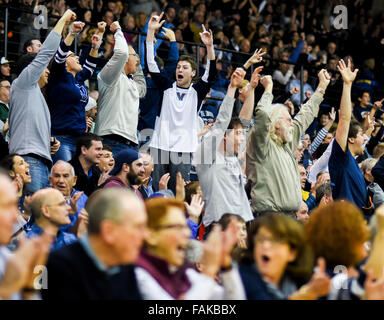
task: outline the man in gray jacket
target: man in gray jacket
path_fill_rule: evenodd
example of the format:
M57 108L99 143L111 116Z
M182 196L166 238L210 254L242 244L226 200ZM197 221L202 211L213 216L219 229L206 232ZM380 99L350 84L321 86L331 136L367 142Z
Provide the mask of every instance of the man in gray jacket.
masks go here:
M138 144L137 130L139 111L139 99L144 97L146 93L146 82L140 64L139 58L132 46L128 46L120 27L119 22L116 21L111 24L110 29L114 34L115 41L114 54L98 75L99 98L98 101L98 113L96 119L94 132L98 135L103 137L103 142L111 146L114 155L129 147L136 149Z
M76 19L76 15L71 10L67 10L47 37L37 55L28 54L19 59L18 63L19 75L12 83L10 95L9 128L9 152L21 155L28 163L30 167L31 183L27 184L25 190L26 194L30 194L49 185L49 172L48 167L51 166L51 147L50 143L51 131L51 124L50 113L46 102L41 90L47 83L49 73L47 66L59 47L61 36L65 23ZM59 147L59 143L55 143L55 152Z
M301 189L297 161L294 154L302 135L317 115L326 89L330 81L330 76L324 68L319 72L318 77L320 82L315 92L307 103L302 106L300 111L293 120L284 105L278 104L272 104L273 97L272 93L273 85L271 76L262 77L261 82L265 89L264 93L258 104L254 126L247 141L246 164L246 174L251 183L252 208L255 215L260 215L266 212L279 212L295 217L301 205Z

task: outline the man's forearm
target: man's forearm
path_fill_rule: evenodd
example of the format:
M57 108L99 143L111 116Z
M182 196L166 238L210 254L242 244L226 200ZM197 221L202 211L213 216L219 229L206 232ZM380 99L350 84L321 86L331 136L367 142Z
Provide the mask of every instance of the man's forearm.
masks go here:
M251 120L253 114L254 104L254 90L255 89L251 88L249 93L247 97L244 102L243 106L238 117L246 120Z
M151 29L148 28L146 40L146 42L154 42L155 40L154 31L155 30Z
M212 46L208 46L206 47L207 49L207 56L209 60L215 60L215 56L213 44Z

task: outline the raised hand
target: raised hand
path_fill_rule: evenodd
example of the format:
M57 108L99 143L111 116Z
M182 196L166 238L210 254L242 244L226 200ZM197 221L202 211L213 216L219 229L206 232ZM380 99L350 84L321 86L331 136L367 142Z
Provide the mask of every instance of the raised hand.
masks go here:
M204 202L199 194L193 194L191 198L191 204L187 204L189 203L185 202L186 209L190 220L196 223L198 223L200 215L201 215L204 206Z
M230 87L231 86L237 88L241 83L243 81L246 74L245 70L241 68L236 68L236 69L233 73L231 77Z
M263 66L259 66L261 67L256 68L253 73L251 77L251 79L250 83L251 87L255 89L258 85L261 78L260 72L262 71L264 67Z
M263 76L260 80L260 82L264 87L266 89L271 86L273 86L273 81L271 76L269 75L265 75L267 76Z
M317 263L317 267L308 284L308 290L311 294L317 298L327 295L330 289L331 281L330 277L326 274L326 263L324 258L318 258Z
M168 189L168 183L170 179L170 175L171 174L167 173L165 174L161 177L161 178L159 182L159 190L163 190Z
M172 42L177 40L176 39L174 31L171 29L170 29L163 27L162 30L163 30L162 34L170 41Z
M330 113L329 112L330 121L332 121L332 123L335 121L336 117L336 112L333 106Z
M151 30L157 30L161 28L165 21L166 20L161 21L162 18L164 14L164 12L163 12L159 15L161 16L156 15L152 16L148 24L148 29Z
M80 33L83 29L85 25L86 24L80 21L75 21L74 23L73 21L71 28L72 28L72 32L76 33Z
M215 279L217 272L218 272L222 262L222 240L221 227L218 225L214 225L206 241L204 241L203 248L203 253L202 262L203 268L202 273L207 275Z
M351 63L350 59L348 59L348 65L345 64L344 60L341 59L338 64L337 68L341 75L345 84L352 84L356 77L359 70L357 69L356 68L353 72L352 70Z
M295 86L296 87L293 87L290 91L290 92L293 96L293 94L298 94L300 92L299 88Z
M199 33L201 40L205 45L206 46L213 46L213 35L211 30L207 31L204 25L202 25L203 31L204 32Z
M263 60L262 56L266 54L266 51L263 52L263 49L257 49L252 56L248 60L249 63L251 64L255 64L259 63Z
M327 87L329 85L331 78L327 71L324 69L322 69L318 74L319 82L320 82L319 86L320 85Z
M64 20L68 22L75 21L77 17L75 13L71 10L69 9L67 10L66 10L63 16Z
M380 109L381 109L382 105L384 101L384 99L380 99L382 100L376 101L373 103L373 108L377 110Z
M97 27L98 25L98 34L104 34L106 27L107 23L106 25L106 22L102 21L103 22L98 22Z
M70 200L70 204L71 208L70 212L71 214L75 214L78 210L78 206L77 205L78 201L83 194L85 192L81 191L83 192L77 192Z
M110 28L109 26L111 32L115 33L117 29L119 29L120 28L121 30L121 27L118 21L114 21L110 26Z
M177 200L184 201L185 197L185 182L180 172L178 172L176 176L176 195L175 197Z

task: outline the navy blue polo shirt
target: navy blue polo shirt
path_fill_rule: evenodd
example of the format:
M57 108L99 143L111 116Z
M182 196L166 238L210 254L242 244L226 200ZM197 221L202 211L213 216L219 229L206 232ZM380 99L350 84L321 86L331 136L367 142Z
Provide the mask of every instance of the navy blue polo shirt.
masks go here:
M329 170L331 181L335 185L332 189L333 197L335 200L340 199L348 200L356 205L357 207L362 208L366 206L366 201L367 197L366 186L363 174L360 169L357 162L352 155L347 145L345 153L335 139L329 161Z

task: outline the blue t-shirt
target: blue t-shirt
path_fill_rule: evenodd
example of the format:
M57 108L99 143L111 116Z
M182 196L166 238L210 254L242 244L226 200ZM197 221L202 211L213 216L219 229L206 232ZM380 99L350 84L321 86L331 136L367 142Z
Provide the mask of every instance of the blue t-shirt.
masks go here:
M362 208L366 206L367 193L366 192L366 186L363 174L360 169L357 162L350 152L347 144L346 152L343 151L335 139L333 144L332 151L329 161L329 171L331 179L331 182L335 184L332 190L334 200L335 199L343 199L348 200L355 204L357 207Z

